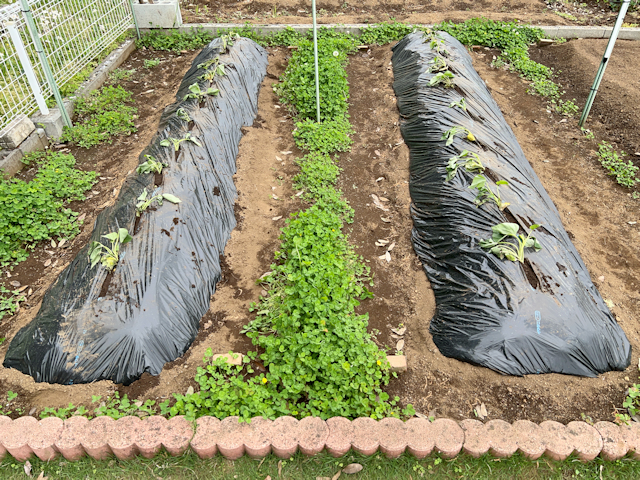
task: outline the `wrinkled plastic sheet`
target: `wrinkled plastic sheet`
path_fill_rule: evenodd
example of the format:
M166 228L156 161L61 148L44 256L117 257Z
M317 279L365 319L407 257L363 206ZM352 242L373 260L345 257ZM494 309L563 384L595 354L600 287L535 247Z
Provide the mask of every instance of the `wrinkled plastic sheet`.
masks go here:
M629 342L591 281L588 271L562 225L558 212L524 155L513 133L484 83L473 68L471 59L463 45L446 33L438 32L449 55L445 58L455 78L455 88L429 87L430 63L436 54L420 31L407 36L395 46L393 56L394 86L402 118L401 132L410 150L410 191L414 224L412 242L435 293L436 311L429 327L435 343L443 355L512 375L559 373L593 377L607 371L625 369L630 363L631 350ZM543 226L534 232L543 248L539 253L527 248L525 264L500 259L479 246L479 240L491 238L491 227L504 222L518 223L525 233L534 222ZM475 193L469 186L475 174L460 168L454 180L445 183L446 166L450 157L460 154L464 149L477 153L482 159L491 189L496 190L495 180L504 179L510 184L500 188L503 200L512 203L503 213L493 203L475 207ZM459 135L448 148L441 138L444 132L457 125L467 127L478 141L471 142ZM462 97L466 99L467 111L449 106Z
M248 39L237 39L227 53L219 55L227 75L216 77L214 86L221 91L218 96L207 96L203 104L193 99L183 101L189 86L198 81L204 91L208 83L199 78L204 72L198 65L217 56L222 48L217 38L199 54L181 83L175 103L164 110L157 135L139 157L142 164L150 154L167 164L158 192L173 194L183 201L175 205L165 201L163 205L143 213L132 241L124 245L106 295L99 296L108 273L101 264L91 269L86 246L46 292L38 315L14 337L3 364L31 375L36 381L65 384L90 382L105 379L128 385L146 371L157 376L165 364L181 356L196 337L200 319L209 310L210 299L221 276L220 257L235 225L234 207L236 192L233 179L242 127L251 125L257 112L258 92L267 67L267 52ZM100 241L102 235L123 227L132 232L136 221L136 200L145 187L149 192L155 191L153 174L139 175L135 172L127 177L114 205L105 209L97 218L90 241ZM182 138L190 131L203 147L188 141L182 142L179 151L158 145L167 137ZM193 120L189 124L175 115L178 108L183 108Z

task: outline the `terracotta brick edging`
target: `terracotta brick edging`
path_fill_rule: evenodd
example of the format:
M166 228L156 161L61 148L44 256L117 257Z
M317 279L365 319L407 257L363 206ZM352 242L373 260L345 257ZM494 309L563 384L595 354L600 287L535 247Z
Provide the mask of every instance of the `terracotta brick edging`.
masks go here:
M114 456L123 461L140 455L150 459L163 449L173 456L181 455L190 448L202 459L211 458L218 453L231 460L247 455L253 458L262 458L272 453L281 458L288 458L299 451L307 455L315 455L325 450L334 457L342 456L352 449L364 455L372 455L379 451L388 458L395 458L406 452L418 458L423 458L435 452L446 458L452 458L463 452L476 458L486 454L501 458L509 457L519 451L528 459L536 459L543 455L556 460L563 460L573 453L582 461L590 461L598 456L611 461L627 456L640 461L640 422L621 426L610 422L599 422L593 425L577 421L564 425L554 421L545 421L538 425L524 419L510 424L501 420L492 420L485 423L471 419L459 422L443 418L431 422L423 418L412 418L405 422L391 417L378 421L365 417L352 420L336 416L325 421L317 417L310 417L300 420L286 416L271 421L258 416L249 423L239 421L238 417L229 417L222 420L212 417L202 417L191 423L181 416L168 419L158 415L142 419L130 416L116 420L104 416L89 420L78 415L66 420L47 418L40 420L27 416L14 420L0 415L0 460L8 453L19 461L25 461L34 455L46 462L60 455L72 462L86 455L96 459L104 459Z

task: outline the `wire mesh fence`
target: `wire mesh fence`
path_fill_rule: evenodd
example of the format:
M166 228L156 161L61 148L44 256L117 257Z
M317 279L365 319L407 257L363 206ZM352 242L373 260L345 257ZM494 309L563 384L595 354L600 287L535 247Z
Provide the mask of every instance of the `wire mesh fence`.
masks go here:
M55 80L59 87L69 82L128 30L133 25L133 20L129 0L28 0L36 27ZM27 67L19 59L15 44L10 35L11 24L18 31L36 78L45 97L50 97L52 92L46 78L19 2L0 8L0 129L4 128L17 115L23 113L29 115L36 110L36 100L27 78Z

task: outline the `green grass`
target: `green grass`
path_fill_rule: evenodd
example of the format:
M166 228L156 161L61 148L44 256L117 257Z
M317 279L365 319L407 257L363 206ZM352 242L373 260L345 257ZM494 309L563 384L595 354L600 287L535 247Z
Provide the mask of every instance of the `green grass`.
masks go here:
M496 459L486 455L478 460L463 454L452 460L445 460L435 455L419 460L408 454L392 460L386 459L382 454L366 457L352 452L338 459L324 453L310 458L298 453L289 460L281 460L271 454L263 460L255 460L245 456L235 461L229 461L218 455L212 459L200 460L193 452L174 458L163 452L150 460L139 457L129 461L119 461L115 458L102 461L84 458L76 463L58 459L50 462L43 462L34 457L31 461L33 479L42 472L51 479L168 479L263 480L269 476L273 479L290 479L311 480L321 477L332 478L342 467L352 463L360 463L364 468L360 473L352 475L343 474L340 478L358 480L372 479L387 480L418 480L423 478L431 480L472 479L476 480L549 479L637 479L640 475L640 463L627 459L614 462L608 462L598 459L588 463L583 463L572 457L560 463L544 458L532 462L517 454L508 459ZM24 465L8 456L0 464L0 476L4 479L25 479Z

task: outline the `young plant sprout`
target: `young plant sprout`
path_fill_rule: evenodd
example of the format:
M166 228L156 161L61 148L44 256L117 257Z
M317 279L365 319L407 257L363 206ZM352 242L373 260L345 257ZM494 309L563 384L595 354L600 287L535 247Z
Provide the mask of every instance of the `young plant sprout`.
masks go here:
M453 73L449 71L440 72L433 76L429 82L429 86L436 86L442 84L444 88L451 88L455 85L452 80L454 77Z
M218 56L214 59L199 65L198 68L205 66L205 74L199 78L206 80L211 81L217 76L225 76L225 65L219 61Z
M190 98L201 100L207 95L217 95L220 90L210 87L206 91L202 91L199 84L195 83L191 85L190 84L189 89L191 93L185 95L183 100L192 99Z
M481 240L479 243L483 249L489 249L491 253L497 256L501 259L506 258L511 261L518 261L524 264L524 248L533 248L536 252L540 250L541 246L537 240L532 236L533 230L537 229L540 225L536 224L529 226L530 231L528 235L518 234L519 229L519 225L514 223L502 223L492 227L493 234L491 240ZM517 245L507 241L508 236L516 239Z
M221 39L222 43L222 51L226 52L231 45L232 47L235 40L240 38L240 34L233 32L230 33L221 35L219 38Z
M449 53L446 49L443 48L445 44L445 41L434 34L428 37L431 38L430 44L430 48L440 54L448 57Z
M97 241L92 242L89 251L89 256L92 268L99 262L109 271L113 271L119 260L120 247L133 239L129 234L128 230L124 228L120 228L117 232L113 232L101 236L111 242L111 248Z
M136 216L139 217L145 210L149 208L154 201L157 202L157 206L161 206L164 199L174 204L181 203L181 200L175 196L167 193L159 194L153 196L149 196L146 187L138 198L138 202L136 205Z
M190 133L187 133L185 137L181 139L177 139L172 137L165 139L160 142L160 145L167 147L173 145L176 152L179 150L181 143L185 141L189 141L195 144L200 147L202 146L200 142L195 138L193 136L192 138Z
M502 212L511 203L502 201L499 190L499 185L508 185L508 181L502 180L496 182L497 187L495 193L486 185L487 179L482 175L476 175L473 180L469 188L473 189L477 189L478 192L474 201L478 207L489 201L491 201L495 203Z
M433 65L429 68L430 72L443 72L449 69L445 59L441 56L437 56L430 62Z
M188 123L189 121L190 123L191 119L187 112L183 109L185 108L179 108L176 112L176 116L180 119Z
M457 107L461 109L462 110L466 111L466 100L463 96L460 100L450 103L449 106L451 108Z
M459 126L455 126L443 133L441 140L446 140L446 147L452 144L456 135L466 135L467 140L472 141L472 142L476 141L475 137L470 131L470 130L465 127Z
M445 181L450 181L456 176L458 169L463 165L467 171L480 173L484 172L485 168L482 164L480 158L476 153L470 152L467 150L463 150L463 152L456 156L451 157L446 168L447 174Z
M154 157L150 155L145 155L145 157L148 160L141 164L136 168L136 172L139 174L157 173L160 174L165 166L167 165L159 161Z

